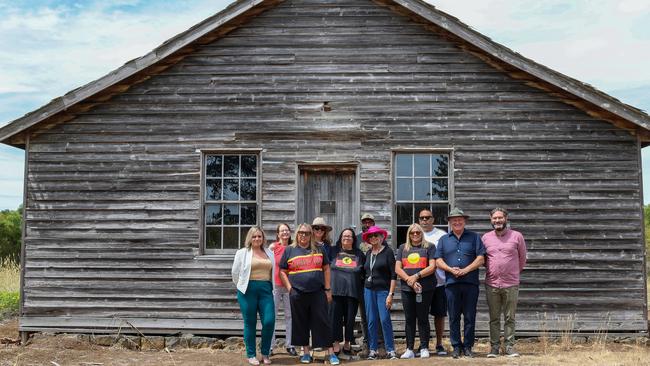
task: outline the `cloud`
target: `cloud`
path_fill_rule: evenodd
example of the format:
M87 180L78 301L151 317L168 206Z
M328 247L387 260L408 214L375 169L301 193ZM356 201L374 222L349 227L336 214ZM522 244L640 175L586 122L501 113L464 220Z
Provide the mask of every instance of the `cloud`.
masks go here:
M230 1L193 0L178 3L163 1L129 1L111 2L97 1L80 3L62 2L48 2L29 8L21 7L21 2L0 5L0 42L3 46L0 50L0 93L11 93L13 97L26 94L31 102L23 113L47 103L51 99L98 78L119 67L129 60L142 56L165 41L225 7ZM0 111L8 107L5 101L0 100ZM23 114L8 116L13 120Z
M10 147L4 145L0 145L0 177L0 210L7 209L16 209L23 200L23 183L24 161L24 153L22 150Z
M626 88L650 84L650 70L647 66L647 61L650 57L650 41L648 27L650 16L650 3L646 1L582 0L571 1L563 0L549 0L542 2L511 0L501 0L477 2L446 0L427 0L438 8L457 17L477 30L529 58L558 71L602 89Z

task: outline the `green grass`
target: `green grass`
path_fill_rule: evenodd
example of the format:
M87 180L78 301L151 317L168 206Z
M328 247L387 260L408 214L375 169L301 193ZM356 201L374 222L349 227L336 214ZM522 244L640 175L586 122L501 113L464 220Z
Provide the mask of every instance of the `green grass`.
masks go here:
M7 314L14 314L18 312L19 306L19 291L13 292L0 292L0 313Z
M9 265L0 265L0 319L17 314L19 309L19 293L20 271L18 267Z

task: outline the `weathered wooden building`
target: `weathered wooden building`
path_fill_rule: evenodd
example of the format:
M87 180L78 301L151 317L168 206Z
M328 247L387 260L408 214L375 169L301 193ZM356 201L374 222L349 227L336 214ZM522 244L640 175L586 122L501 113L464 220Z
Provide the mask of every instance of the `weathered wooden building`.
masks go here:
M489 229L487 213L496 205L511 208L513 225L526 235L530 252L520 295L519 326L523 333L569 329L588 332L630 333L647 331L646 293L640 150L650 139L650 116L582 83L536 63L479 34L456 19L419 0L242 0L161 45L158 49L0 128L0 142L25 149L25 216L20 331L128 331L130 324L147 333L191 332L224 334L241 332L241 319L229 274L233 250L241 245L241 234L252 224L262 225L270 237L279 222L298 223L323 214L339 228L358 224L360 212L373 212L379 225L391 229L395 246L418 206L432 207L440 226L450 205L459 206L474 217L469 227L480 232ZM485 305L481 302L478 329L486 329Z

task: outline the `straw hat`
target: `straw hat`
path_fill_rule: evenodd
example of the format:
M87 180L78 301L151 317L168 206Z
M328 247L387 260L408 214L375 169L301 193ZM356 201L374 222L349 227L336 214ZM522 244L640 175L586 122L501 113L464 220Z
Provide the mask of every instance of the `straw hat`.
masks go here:
M316 226L324 227L326 230L328 232L332 230L332 227L328 225L323 217L315 217L313 221L311 226L313 227Z

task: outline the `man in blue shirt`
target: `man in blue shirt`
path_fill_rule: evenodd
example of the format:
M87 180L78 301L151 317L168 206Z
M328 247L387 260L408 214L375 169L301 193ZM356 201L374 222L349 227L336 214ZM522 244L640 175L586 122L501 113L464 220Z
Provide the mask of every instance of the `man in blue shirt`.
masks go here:
M447 218L451 228L451 232L441 237L436 248L435 256L437 267L446 272L445 290L447 299L451 343L453 348L452 356L456 358L460 357L461 351L467 357L473 357L472 349L475 337L475 323L477 304L479 292L479 273L478 268L483 265L486 251L480 236L477 233L464 229L468 218L460 208L453 208ZM464 321L463 342L461 342L460 327L461 313Z

